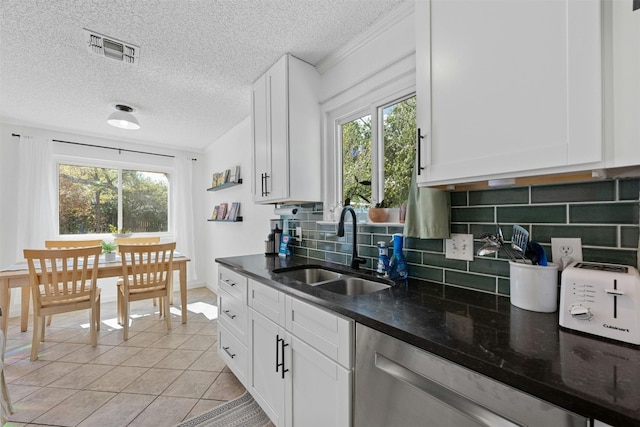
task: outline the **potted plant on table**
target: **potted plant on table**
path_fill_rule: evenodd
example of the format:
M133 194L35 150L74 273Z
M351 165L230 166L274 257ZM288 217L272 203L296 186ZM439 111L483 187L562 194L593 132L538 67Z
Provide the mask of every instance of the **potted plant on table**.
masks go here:
M117 245L113 242L108 242L102 241L101 244L102 249L104 254L105 254L105 262L114 262L116 258L116 252Z
M109 226L109 230L112 235L117 238L123 238L130 237L132 234L131 230L124 228L118 229L117 226L110 224Z

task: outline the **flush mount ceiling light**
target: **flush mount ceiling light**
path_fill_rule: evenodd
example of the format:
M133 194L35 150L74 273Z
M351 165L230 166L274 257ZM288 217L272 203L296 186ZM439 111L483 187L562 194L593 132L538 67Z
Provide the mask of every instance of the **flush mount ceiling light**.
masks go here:
M140 125L137 119L131 113L135 110L127 105L117 104L115 106L116 111L111 114L107 119L107 123L115 127L122 128L120 129L135 130L140 129Z

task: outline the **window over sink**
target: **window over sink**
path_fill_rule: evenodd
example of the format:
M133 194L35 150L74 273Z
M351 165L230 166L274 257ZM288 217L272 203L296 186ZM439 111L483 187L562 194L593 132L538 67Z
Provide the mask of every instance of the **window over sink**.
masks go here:
M341 204L349 204L357 209L364 210L384 201L384 207L398 208L407 200L413 167L415 163L416 107L416 97L413 94L375 102L353 114L338 121L340 178L341 182L336 195Z

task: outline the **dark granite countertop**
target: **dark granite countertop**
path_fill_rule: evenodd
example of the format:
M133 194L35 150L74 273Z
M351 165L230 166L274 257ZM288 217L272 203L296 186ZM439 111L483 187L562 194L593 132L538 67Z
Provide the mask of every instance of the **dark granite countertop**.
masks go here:
M353 272L344 266L295 256L282 258L260 254L216 259L219 263L291 295L334 311L387 334L568 410L616 426L640 426L640 347L577 333L559 328L557 313L540 313L524 310L511 305L508 298L476 292L424 281L410 279L392 288L357 297L340 295L273 274L273 269L312 264Z

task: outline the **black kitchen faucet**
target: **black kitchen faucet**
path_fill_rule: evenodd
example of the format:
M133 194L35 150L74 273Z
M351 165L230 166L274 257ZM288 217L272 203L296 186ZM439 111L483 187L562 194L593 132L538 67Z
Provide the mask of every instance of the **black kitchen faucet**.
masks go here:
M357 221L356 214L353 208L347 205L342 210L338 226L337 237L344 237L344 221L346 212L349 211L353 220L353 248L352 255L351 268L358 270L360 264L365 264L366 260L362 257L358 257L357 250Z

